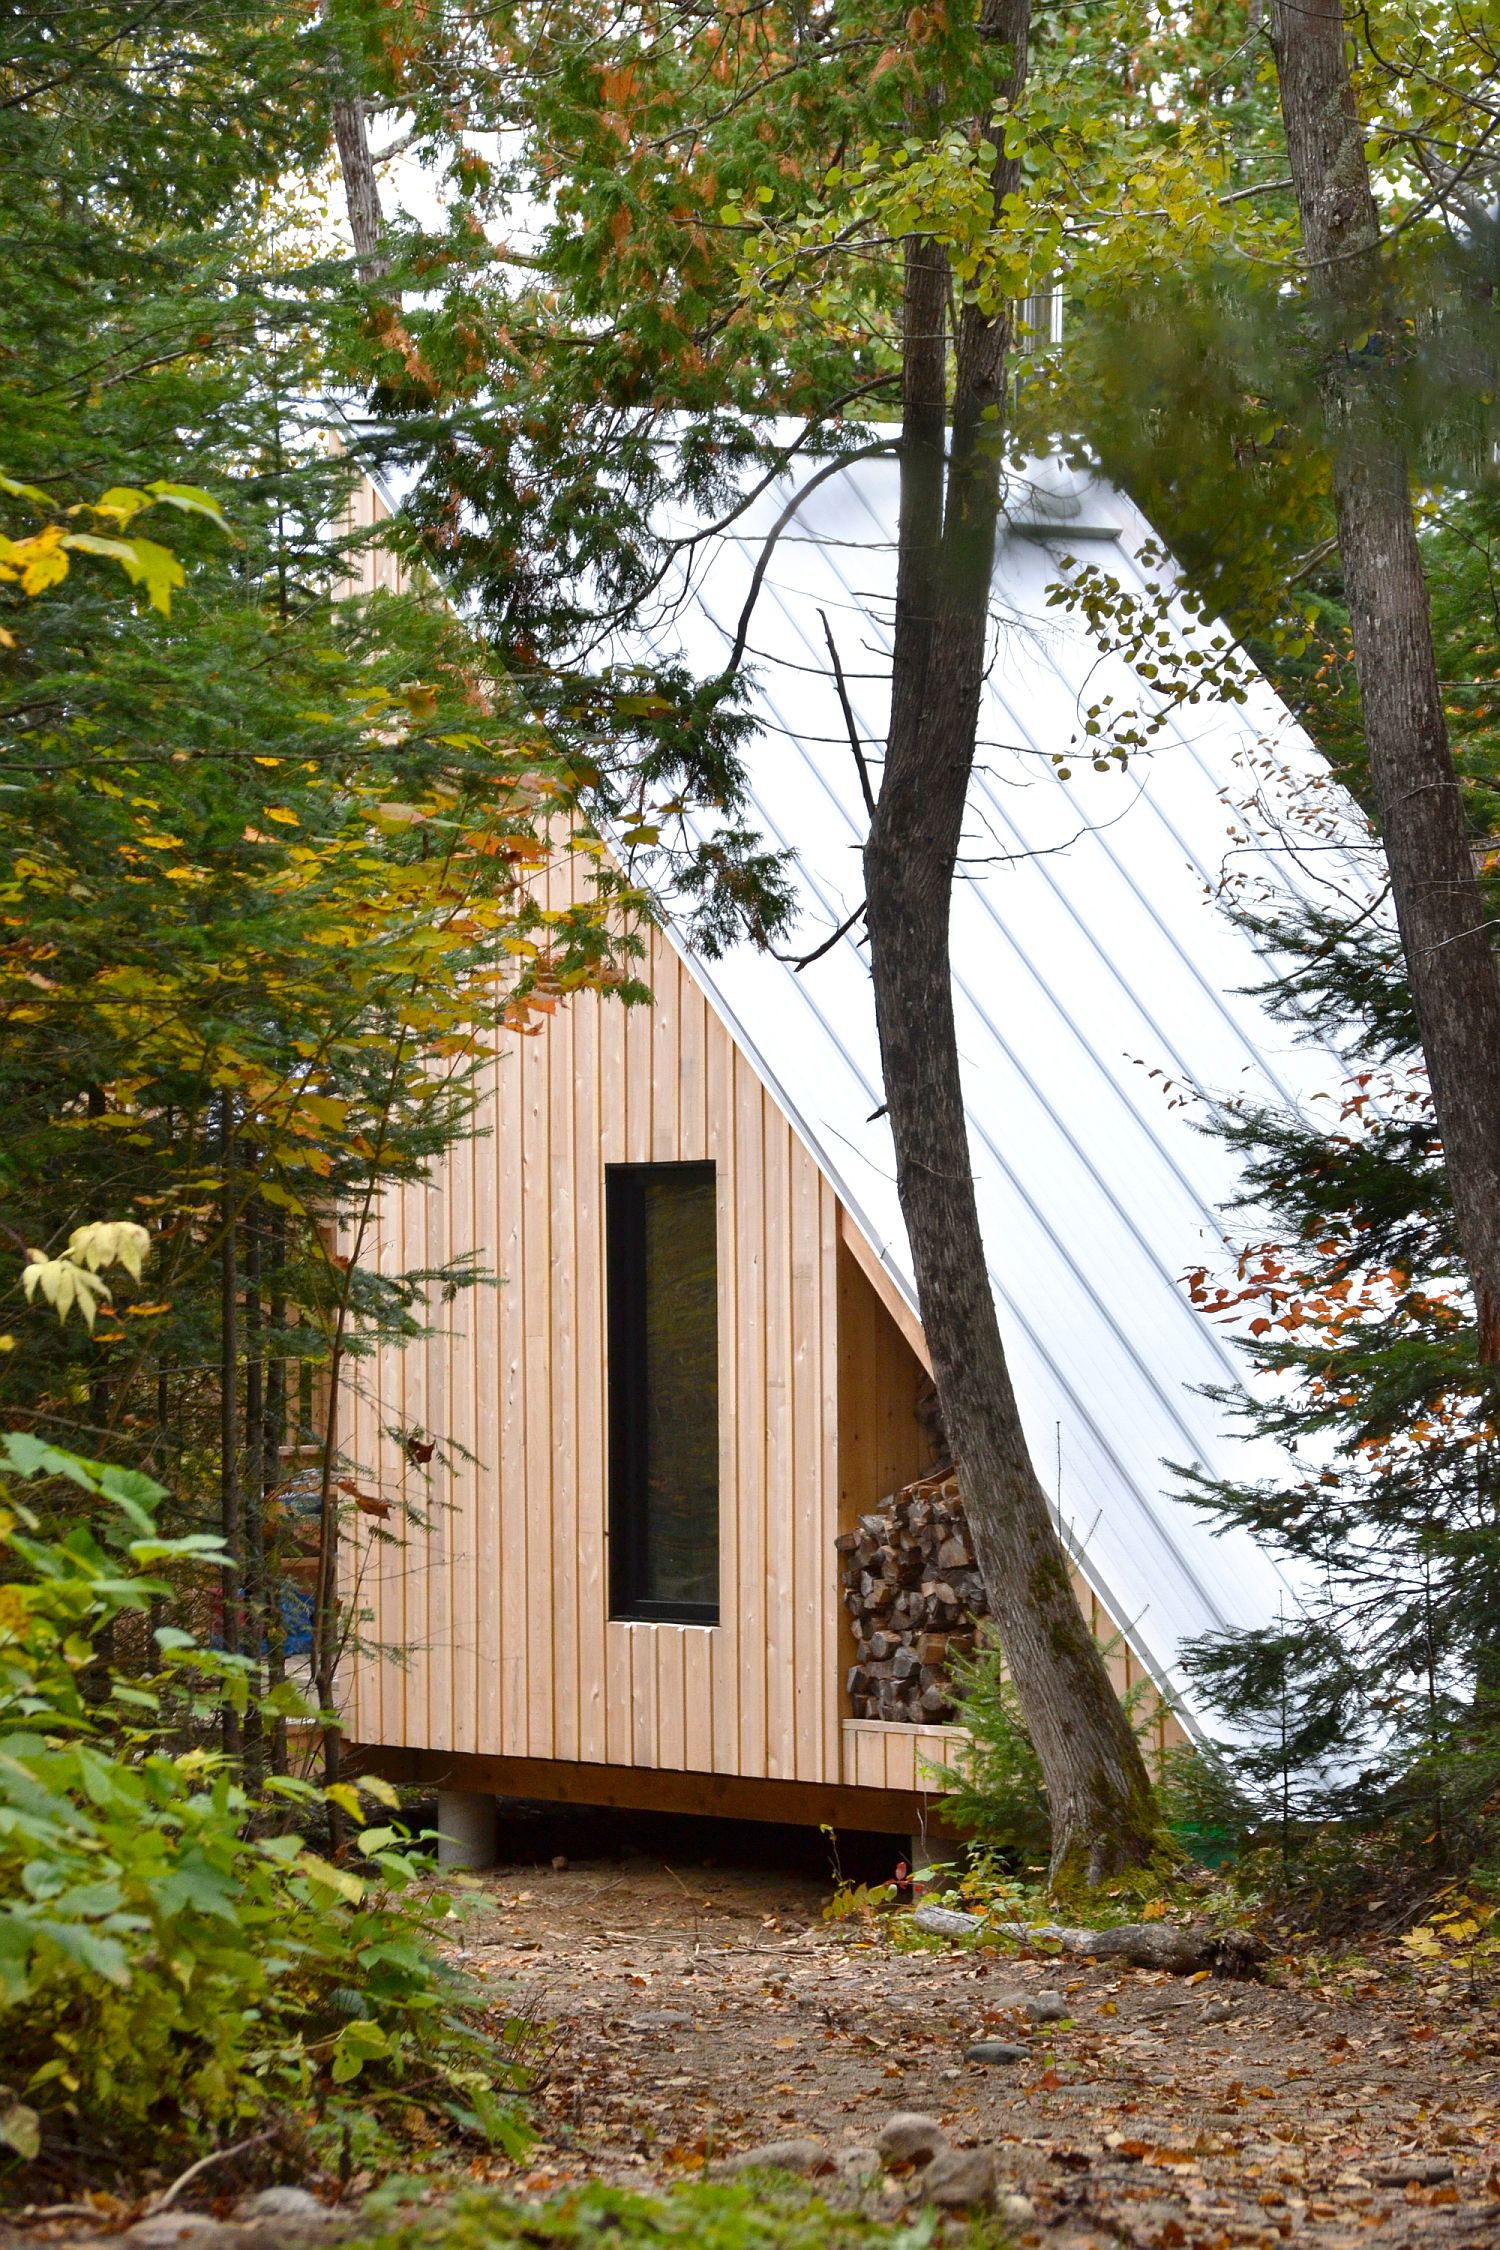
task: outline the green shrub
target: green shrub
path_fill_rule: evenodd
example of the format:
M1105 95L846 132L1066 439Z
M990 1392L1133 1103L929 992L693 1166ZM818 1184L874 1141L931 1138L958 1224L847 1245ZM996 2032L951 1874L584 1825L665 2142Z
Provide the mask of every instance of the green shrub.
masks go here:
M1003 1852L1021 1868L1045 1868L1051 1853L1050 1819L1038 1760L1023 1721L1018 1697L1004 1674L999 1643L986 1631L972 1657L959 1659L952 1668L958 1721L970 1733L971 1743L957 1766L933 1768L937 1782L947 1794L943 1816L985 1852Z
M435 2217L404 2225L363 2246L363 2250L501 2250L512 2243L530 2250L577 2250L606 2241L615 2250L657 2250L676 2243L692 2250L928 2250L928 2245L976 2250L1008 2239L996 2222L941 2218L930 2208L911 2219L890 2222L835 2209L803 2183L764 2173L752 2181L689 2181L657 2197L595 2184L536 2203L518 2203L491 2193L472 2193L454 2201Z
M1027 1732L1018 1696L1004 1673L1002 1650L991 1626L985 1624L973 1655L953 1664L956 1721L967 1730L971 1740L957 1764L932 1768L934 1780L945 1791L944 1820L969 1838L982 1858L1001 1861L1013 1875L1046 1874L1051 1852L1051 1823L1040 1763ZM1202 1857L1230 1839L1220 1833L1230 1802L1216 1775L1197 1770L1189 1753L1164 1767L1159 1792L1170 1838L1161 1872L1173 1861L1176 1843L1196 1851L1195 1824L1210 1823L1213 1831ZM1138 1737L1148 1736L1160 1708L1151 1682L1143 1678L1124 1696L1124 1710ZM1100 1647L1107 1659L1122 1645L1118 1635ZM992 1865L990 1879L1005 1881L999 1869Z
M1256 1825L1254 1807L1217 1750L1182 1743L1165 1753L1158 1778L1158 1794L1170 1833L1191 1858L1207 1868L1218 1868L1236 1862L1249 1846Z
M358 1869L332 1864L286 1828L290 1817L324 1816L328 1798L356 1823L364 1819L359 1792L281 1779L253 1802L229 1763L188 1723L244 1689L245 1666L172 1627L149 1632L150 1605L174 1591L166 1576L216 1559L214 1540L158 1538L153 1515L161 1491L142 1475L82 1461L25 1436L0 1440L0 1678L0 2024L7 2089L0 2093L0 2139L24 2160L52 2122L88 2117L91 2136L122 2153L180 2119L189 2139L293 2109L368 2146L381 2121L423 2110L515 2147L521 2139L512 2111L515 2068L467 1990L433 1950L451 1901L421 1887L430 1866L395 1825L364 1826L357 1835ZM12 1479L66 1480L87 1495L87 1519L48 1537ZM157 1669L125 1677L107 1659L114 1626L130 1612Z

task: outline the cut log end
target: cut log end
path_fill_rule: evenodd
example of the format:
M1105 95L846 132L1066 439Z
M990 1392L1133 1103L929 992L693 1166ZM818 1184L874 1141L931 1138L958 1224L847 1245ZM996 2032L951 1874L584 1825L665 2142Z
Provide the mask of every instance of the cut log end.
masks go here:
M844 1603L854 1638L854 1661L846 1677L854 1717L937 1726L951 1723L956 1714L950 1664L974 1651L978 1621L990 1614L954 1476L950 1473L906 1487L837 1538Z

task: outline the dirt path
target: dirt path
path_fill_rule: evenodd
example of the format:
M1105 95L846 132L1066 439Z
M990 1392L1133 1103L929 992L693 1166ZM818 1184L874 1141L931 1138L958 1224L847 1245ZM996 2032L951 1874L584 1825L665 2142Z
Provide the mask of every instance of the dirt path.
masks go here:
M595 2175L642 2184L772 2140L816 2134L831 2146L869 2143L896 2110L935 2114L956 2144L993 2146L1002 2181L1035 2207L1016 2229L1027 2250L1075 2250L1123 2243L1146 2250L1203 2250L1291 2241L1327 2250L1415 2243L1500 2250L1500 2013L1465 1987L1413 1983L1400 1961L1332 1991L1291 1977L1263 1985L1192 1984L1148 1974L970 1954L899 1954L821 1916L828 1886L777 1874L641 1860L513 1871L485 1879L483 1910L464 1941L468 1964L540 2025L539 2145L523 2175L534 2188ZM1073 2022L1032 2032L1019 2001L1045 1988L1066 1992ZM1026 2046L1023 2063L987 2067L964 2061L965 2045L985 2034ZM1424 2185L1375 2185L1380 2166L1417 2156L1452 2174Z

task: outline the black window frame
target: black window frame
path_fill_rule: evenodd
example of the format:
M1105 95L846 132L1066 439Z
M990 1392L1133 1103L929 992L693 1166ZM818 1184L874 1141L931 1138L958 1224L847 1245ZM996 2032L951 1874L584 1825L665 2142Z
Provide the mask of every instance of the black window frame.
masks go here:
M721 1602L666 1601L643 1594L649 1495L648 1387L646 1377L646 1320L645 1187L667 1175L710 1183L714 1190L717 1339L717 1165L711 1161L609 1164L605 1168L605 1290L607 1314L607 1373L609 1577L610 1621L678 1623L717 1627L721 1618ZM717 1513L713 1529L716 1579L723 1568ZM715 1507L721 1499L719 1470L715 1467Z

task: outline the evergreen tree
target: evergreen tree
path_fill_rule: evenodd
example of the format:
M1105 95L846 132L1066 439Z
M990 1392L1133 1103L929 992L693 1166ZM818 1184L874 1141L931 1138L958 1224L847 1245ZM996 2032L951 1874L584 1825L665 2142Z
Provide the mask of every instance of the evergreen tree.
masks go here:
M365 319L358 283L322 251L281 182L322 161L328 48L316 24L248 0L212 10L187 0L151 12L86 0L55 11L9 10L0 64L18 157L0 179L7 271L0 460L12 469L6 527L50 565L4 574L0 752L6 807L0 958L0 1226L10 1247L13 1350L0 1364L0 1406L11 1423L149 1469L170 1487L177 1530L217 1520L227 1546L218 1628L228 1648L274 1664L299 1526L286 1509L287 1468L312 1462L313 1674L327 1708L342 1634L336 1587L338 1518L348 1505L384 1506L339 1456L333 1403L352 1356L425 1324L428 1291L476 1277L391 1274L378 1267L374 1224L385 1185L417 1176L472 1120L471 1081L490 1043L585 985L630 986L629 897L579 812L579 773L426 581L357 598L373 558L350 510L357 475L317 406ZM151 1231L151 1265L87 1330L21 1300L22 1262L89 1221L131 1218ZM139 595L86 540L138 522L162 477L194 499ZM575 911L543 911L532 877L556 852L586 852L592 874Z
M1444 1856L1470 1854L1484 1842L1500 1751L1496 1698L1500 1677L1500 1437L1492 1380L1480 1359L1474 1313L1396 932L1375 884L1368 904L1341 899L1296 914L1243 902L1239 908L1277 973L1266 994L1285 1022L1343 1051L1349 1075L1312 1115L1238 1102L1218 1105L1211 1121L1239 1155L1253 1232L1238 1228L1233 1273L1191 1275L1191 1292L1208 1316L1232 1322L1253 1370L1243 1420L1286 1450L1288 1474L1256 1483L1196 1481L1195 1499L1291 1557L1308 1592L1306 1611L1270 1633L1201 1644L1191 1664L1246 1746L1236 1755L1246 1778L1305 1813L1393 1817ZM1481 877L1493 888L1494 793L1500 749L1491 698L1500 667L1500 624L1490 571L1500 521L1492 498L1465 494L1449 502L1424 540L1450 721L1463 728L1466 809ZM1336 577L1320 591L1318 639L1283 682L1342 755L1345 778L1363 786ZM1289 1701L1302 1718L1282 1727Z

